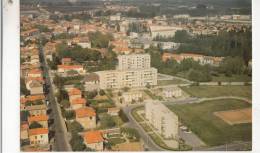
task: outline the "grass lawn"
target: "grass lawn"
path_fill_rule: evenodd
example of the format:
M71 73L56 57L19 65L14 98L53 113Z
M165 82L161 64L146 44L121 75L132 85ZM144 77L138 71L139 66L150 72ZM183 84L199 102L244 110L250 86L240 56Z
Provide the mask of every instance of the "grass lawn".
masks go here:
M234 96L245 97L251 99L252 99L252 87L250 86L188 86L186 87L181 87L184 91L192 96L199 97L205 97L209 98L210 97L227 96Z
M246 108L252 106L249 103L237 100L233 100L227 99L229 100L224 100L206 101L201 103L193 104L189 104L169 106L168 107L179 116L180 120L196 134L203 140L206 144L211 146L222 145L229 142L236 141L252 141L252 124L248 123L249 124L241 124L232 126L226 123L222 120L214 115L213 112L218 111L222 111L226 110Z
M107 140L113 145L119 144L122 143L123 143L127 140L120 138L111 138Z
M228 77L222 74L217 77L215 76L212 76L212 81L218 82L216 81L229 82L250 82L252 81L252 77L251 77L247 75L232 75L232 77Z
M159 80L158 83L159 87L161 85L165 85L178 84L183 84L188 83L188 82L178 79L174 79L172 80Z
M124 124L124 123L120 117L118 116L112 116L112 117L114 121L117 125L118 126L120 126Z
M137 111L142 110L145 108L143 107L138 107L134 109L133 109L131 113L132 113L133 116L137 122L141 122L144 121L137 113Z
M142 123L140 124L146 132L151 132L152 130L152 128L150 126L145 123Z

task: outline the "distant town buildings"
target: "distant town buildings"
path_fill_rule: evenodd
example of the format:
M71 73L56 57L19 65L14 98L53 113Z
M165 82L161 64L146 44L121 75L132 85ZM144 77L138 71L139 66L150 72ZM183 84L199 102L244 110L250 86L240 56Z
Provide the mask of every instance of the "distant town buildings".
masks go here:
M161 37L171 37L175 36L175 32L179 30L183 30L184 29L180 27L170 26L159 26L155 25L157 26L150 26L150 30L152 38Z

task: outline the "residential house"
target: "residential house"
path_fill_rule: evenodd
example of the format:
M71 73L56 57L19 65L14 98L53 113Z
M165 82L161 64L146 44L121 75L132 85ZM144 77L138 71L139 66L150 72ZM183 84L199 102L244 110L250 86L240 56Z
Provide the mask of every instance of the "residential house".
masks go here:
M81 108L85 107L87 102L86 103L86 99L82 98L76 98L71 100L70 99L70 104L71 108L75 110Z
M87 74L84 79L83 81L84 85L85 91L90 91L99 90L99 76L95 73L89 73L91 74Z
M84 136L84 142L87 147L92 149L96 151L103 151L104 147L104 139L101 132L99 131L89 131L85 133Z
M58 65L58 71L57 69L58 73L68 76L66 75L71 75L68 73L72 72L76 72L77 74L84 75L85 73L85 71L82 65Z
M82 125L84 129L91 129L96 128L96 113L94 109L90 107L84 107L86 108L82 108L75 110L76 117L76 121L78 122Z
M48 116L46 115L40 115L36 116L32 116L28 117L28 122L30 126L33 122L36 122L42 125L42 127L47 128L48 128Z
M71 64L72 61L71 58L62 58L61 62L63 66L64 65L68 65Z
M32 116L36 116L47 115L47 108L45 104L41 104L39 105L34 105L26 106L26 110L28 110L31 117Z
M48 128L37 128L33 129L29 129L29 135L30 145L33 146L37 146L48 145L49 141L48 134L49 130L48 132Z
M68 91L70 92L68 92L69 98L70 102L71 101L75 99L81 98L82 97L82 93L79 89L75 88L74 88Z

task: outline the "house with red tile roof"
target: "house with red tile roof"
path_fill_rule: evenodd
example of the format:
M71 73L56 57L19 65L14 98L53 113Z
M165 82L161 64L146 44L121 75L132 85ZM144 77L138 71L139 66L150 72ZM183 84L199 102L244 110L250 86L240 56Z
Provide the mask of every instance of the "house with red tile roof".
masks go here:
M87 102L86 99L82 98L75 98L77 99L72 99L70 102L70 104L71 108L75 110L81 108L85 107Z
M72 72L73 71L81 75L85 74L85 71L82 65L58 65L58 71L57 69L58 73L59 73L63 75L69 75L68 72Z
M47 140L49 139L48 136L48 128L37 128L33 129L29 129L29 135L30 145L33 146L37 146L48 145L49 141Z
M75 111L76 121L77 121L82 125L84 129L91 129L96 128L96 114L95 110L91 107L86 107L84 108L80 108L76 110Z
M76 88L72 88L74 89L70 89L68 92L69 97L69 101L71 101L75 99L81 98L82 97L82 93L81 90L80 90Z
M62 58L61 63L63 64L61 65L66 65L71 64L72 61L71 58Z
M36 122L42 125L42 127L47 128L48 126L48 116L46 115L40 115L36 116L29 116L28 118L28 122L30 126L33 122Z
M42 71L39 69L33 69L28 72L27 77L42 77Z
M96 151L103 151L104 147L103 145L104 141L104 139L102 133L103 132L97 131L89 131L85 133L84 136L84 142L87 147L92 149Z

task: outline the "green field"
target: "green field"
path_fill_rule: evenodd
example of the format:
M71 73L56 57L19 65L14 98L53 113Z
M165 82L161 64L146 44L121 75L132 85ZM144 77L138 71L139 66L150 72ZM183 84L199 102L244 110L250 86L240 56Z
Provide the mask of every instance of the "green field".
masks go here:
M222 120L215 116L213 112L217 111L221 111L235 109L239 109L244 108L251 107L251 104L242 101L229 99L227 100L223 100L207 101L200 103L168 106L171 110L177 114L182 122L203 140L207 145L212 146L221 145L235 141L252 141L252 124L242 124L230 126Z
M247 75L233 75L230 77L228 77L222 74L223 75L216 76L212 76L212 81L214 81L219 82L217 81L226 82L250 82L252 81L252 77L251 77Z
M192 96L197 97L205 97L209 98L211 97L228 96L232 96L245 97L251 99L252 99L252 87L250 86L188 86L186 87L181 87L185 92Z

